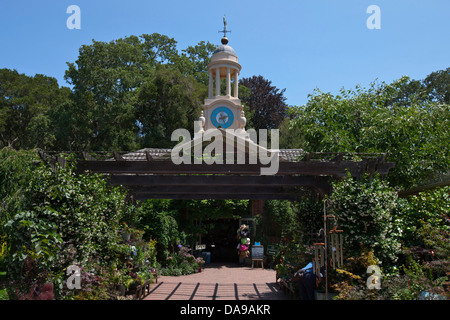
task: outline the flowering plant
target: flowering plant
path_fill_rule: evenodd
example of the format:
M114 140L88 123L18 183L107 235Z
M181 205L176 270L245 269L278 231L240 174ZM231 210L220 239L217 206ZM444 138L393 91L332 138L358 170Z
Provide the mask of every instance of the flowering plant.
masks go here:
M169 256L166 261L167 265L161 270L163 275L177 275L190 274L195 272L206 262L201 258L197 258L189 252L189 248L180 244L177 245L178 251Z
M195 260L196 263L200 266L202 266L205 262L203 258L201 257L197 257Z

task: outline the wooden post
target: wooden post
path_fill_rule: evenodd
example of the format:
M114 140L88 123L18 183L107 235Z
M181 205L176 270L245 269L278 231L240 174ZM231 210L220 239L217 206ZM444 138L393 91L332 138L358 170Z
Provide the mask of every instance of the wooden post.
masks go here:
M325 268L325 295L327 300L328 298L328 269L327 250L328 246L327 245L327 224L326 205L326 200L324 200L324 244L324 248Z
M252 217L254 217L260 214L263 214L264 208L264 200L252 200Z

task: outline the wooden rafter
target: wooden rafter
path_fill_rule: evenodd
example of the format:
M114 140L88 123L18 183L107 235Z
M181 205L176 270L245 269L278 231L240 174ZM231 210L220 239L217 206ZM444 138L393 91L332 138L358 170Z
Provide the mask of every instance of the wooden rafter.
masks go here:
M237 199L266 200L277 199L296 200L300 198L302 188L306 187L315 189L320 195L331 193L330 178L341 178L346 177L348 172L355 177L359 177L366 173L373 173L386 174L396 165L386 161L386 155L374 157L370 155L365 159L356 161L348 160L347 154L326 154L306 153L300 161L293 160L292 155L300 154L298 150L279 150L289 157L284 159L278 163L278 172L274 175L261 175L261 168L269 168L271 164L184 164L176 165L170 159L170 150L146 149L134 153L122 154L114 151L112 157L106 160L98 160L83 151L81 159L77 163L77 171L82 172L94 172L104 174L110 184L126 186L135 201L150 199ZM57 162L61 163L62 158L58 156L50 156L41 151L41 159L48 162L54 167Z
M261 172L261 168L268 168L270 165L252 164L183 164L177 165L170 161L130 161L80 161L77 167L81 170L86 170L100 173L117 174L238 174L259 175ZM381 174L386 174L395 164L386 162L378 162L375 160L369 160L360 162L344 161L319 161L279 162L279 168L276 175L325 175L337 177L345 177L347 174L347 170L354 176L358 177L367 172L373 172L377 171Z

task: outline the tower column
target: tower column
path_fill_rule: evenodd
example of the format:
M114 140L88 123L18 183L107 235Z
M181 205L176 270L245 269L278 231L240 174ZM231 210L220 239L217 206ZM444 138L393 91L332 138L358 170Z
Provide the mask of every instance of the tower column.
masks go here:
M208 98L210 98L210 100L213 96L213 73L210 69L209 74L209 83L208 94Z
M215 96L220 96L221 92L220 91L220 68L216 68L216 85Z
M234 97L237 98L238 98L238 70L235 70L234 81Z
M226 81L226 96L230 97L231 95L231 83L230 72L230 68L227 68Z

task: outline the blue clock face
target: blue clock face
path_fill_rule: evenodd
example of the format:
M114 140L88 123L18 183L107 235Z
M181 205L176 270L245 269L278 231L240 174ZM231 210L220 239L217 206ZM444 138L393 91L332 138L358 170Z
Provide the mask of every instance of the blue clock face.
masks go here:
M216 128L221 127L222 129L226 129L227 128L232 124L234 119L233 112L229 109L225 107L218 107L212 111L211 117L211 121L212 123Z

